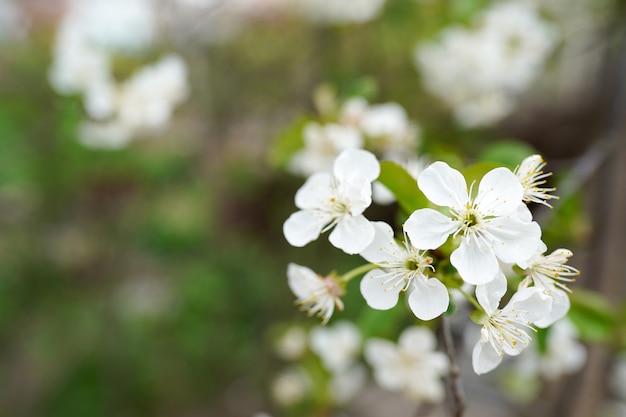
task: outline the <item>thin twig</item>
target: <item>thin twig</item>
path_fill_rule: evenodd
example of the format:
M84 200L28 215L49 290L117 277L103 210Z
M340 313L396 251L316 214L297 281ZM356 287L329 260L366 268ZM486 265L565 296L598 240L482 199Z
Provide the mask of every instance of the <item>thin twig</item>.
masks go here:
M452 395L453 403L453 417L462 417L465 410L465 396L461 384L460 371L457 363L451 328L449 318L443 314L442 319L442 334L443 344L450 363L450 370L448 380L448 384Z

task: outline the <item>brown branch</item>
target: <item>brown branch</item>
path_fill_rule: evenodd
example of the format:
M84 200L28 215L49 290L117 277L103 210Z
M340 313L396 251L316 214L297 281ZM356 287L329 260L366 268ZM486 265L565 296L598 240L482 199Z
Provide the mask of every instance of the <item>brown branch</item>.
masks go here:
M442 319L442 337L444 348L449 359L450 365L450 369L448 379L449 388L452 395L453 404L452 405L453 417L462 417L465 410L465 396L461 384L460 371L457 363L451 328L449 318L443 314Z

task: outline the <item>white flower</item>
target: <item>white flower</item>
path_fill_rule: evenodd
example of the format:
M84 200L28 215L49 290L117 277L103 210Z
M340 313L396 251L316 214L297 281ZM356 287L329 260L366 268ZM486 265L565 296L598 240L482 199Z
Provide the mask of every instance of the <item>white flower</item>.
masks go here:
M519 361L515 366L521 373L533 376L540 375L549 380L555 380L565 374L573 373L581 369L585 362L587 356L585 348L578 339L578 331L569 320L565 319L557 322L548 329L545 352L540 352L536 349L531 349L525 350L523 354L519 356Z
M288 284L291 290L297 298L296 303L300 305L302 309L307 311L310 316L317 315L323 319L323 324L327 323L334 311L335 306L341 311L343 308L343 304L340 298L342 292L335 281L330 277L321 277L309 268L292 263L290 263L287 270Z
M522 185L524 192L523 201L527 203L532 202L542 204L551 208L552 207L547 201L551 199L557 199L560 197L549 194L557 189L553 188L542 187L546 182L546 178L552 175L552 172L543 173L542 169L546 164L540 155L531 155L523 160L520 166L518 166L514 172Z
M429 278L426 274L427 269L432 269L432 259L414 247L406 235L401 246L396 242L392 228L384 222L372 222L376 232L374 240L360 255L368 261L381 267L368 272L363 278L360 285L361 292L369 306L375 309L384 310L390 309L396 305L401 291L408 291L408 303L413 313L421 320L429 320L437 317L447 310L449 303L449 294L444 284L436 278Z
M573 255L572 252L566 249L558 249L547 255L542 254L548 249L542 241L536 255L529 260L518 265L525 269L526 278L520 284L520 288L528 287L532 282L537 287L544 289L553 299L552 312L534 323L538 326L544 328L549 326L564 317L570 309L570 302L568 294L570 291L563 282L572 282L576 279L570 278L581 274L577 269L566 264L569 258Z
M284 222L283 231L288 242L294 246L301 247L318 238L320 234L334 227L328 238L332 245L350 254L355 254L366 248L374 238L374 228L362 213L371 203L371 182L377 178L380 172L380 166L374 155L366 151L358 149L349 149L342 152L335 161L332 174L326 173L317 173L308 178L304 185L296 192L295 203L301 210L294 213Z
M295 360L303 356L307 348L307 336L305 331L302 327L296 326L291 326L275 343L274 348L279 357L286 360Z
M445 396L445 390L441 378L447 371L449 366L448 360L444 353L435 351L436 340L432 332L424 327L413 326L405 329L399 338L398 345L387 340L374 338L366 341L364 349L365 357L373 369L376 382L383 388L393 391L403 391L417 401L436 402L442 401Z
M450 212L450 217L428 208L417 210L406 221L404 228L413 245L421 249L436 249L446 241L449 235L461 236L460 246L452 252L450 259L452 264L467 283L478 285L491 281L499 271L498 259L505 263L516 263L525 261L534 255L540 243L541 230L537 222L522 222L516 214L522 200L522 187L513 173L505 168L496 168L487 173L480 182L477 195L474 199L468 189L463 175L443 162L434 162L418 176L418 185L428 199L435 204L448 207Z
M358 328L353 324L345 320L337 322L334 326L328 327L317 327L312 330L310 334L310 342L311 350L319 356L325 368L331 372L340 372L349 368L354 362L360 350L361 344L361 334Z
M360 23L368 21L376 17L386 0L353 0L331 1L307 0L296 0L296 10L306 18L314 22L327 23Z
M289 164L289 168L292 172L308 176L318 172L331 172L334 160L343 150L353 148L361 148L363 144L363 138L357 130L348 126L344 126L332 123L324 125L312 122L307 124L303 129L304 148L294 154Z
M311 390L312 386L312 382L310 376L304 368L296 366L293 366L280 373L273 382L271 388L274 399L281 405L286 406L290 406L302 401Z
M349 368L337 373L333 373L329 382L329 393L336 402L340 404L345 404L357 394L365 384L367 380L367 373L365 367L361 364L356 363Z
M513 356L520 354L532 339L526 331L534 331L531 324L550 312L552 299L547 295L543 289L534 287L521 290L515 293L507 305L500 310L499 305L500 301L506 292L507 282L501 271L494 280L484 285L476 286L476 298L484 310L484 315L479 319L482 326L480 339L473 349L472 360L474 371L479 375L490 371L497 367L505 354Z

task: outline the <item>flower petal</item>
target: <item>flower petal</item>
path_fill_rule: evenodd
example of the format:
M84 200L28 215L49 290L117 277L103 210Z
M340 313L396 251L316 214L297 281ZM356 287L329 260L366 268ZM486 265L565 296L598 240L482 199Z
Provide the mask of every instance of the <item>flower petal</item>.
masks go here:
M427 279L417 276L412 283L412 289L408 299L409 306L416 317L422 320L430 320L439 316L447 310L449 305L449 294L444 284L436 278Z
M328 173L316 173L309 177L296 193L295 198L295 206L301 209L315 209L328 205L330 200L333 196L332 185L332 176Z
M541 229L537 222L524 223L514 217L504 216L485 221L488 222L488 230L494 239L493 245L493 249L497 257L502 261L506 263L516 263L523 262L534 256L541 245Z
M334 229L329 236L329 240L331 244L349 254L356 254L362 251L373 241L375 234L374 228L368 220L363 215L357 216L345 216L339 221Z
M321 213L306 210L302 210L294 213L286 220L283 226L283 232L286 239L292 246L301 247L318 238L322 229L331 219L321 215Z
M528 223L532 221L532 214L528 207L525 203L521 203L518 207L516 211L517 215L517 217L520 221L524 223Z
M421 173L418 177L418 187L430 201L438 205L458 209L463 209L469 200L466 181L462 174L444 162L439 161L432 164Z
M497 367L502 362L502 358L494 348L487 342L479 341L475 346L472 353L472 364L475 373L479 375L489 372Z
M394 287L386 288L383 284L384 281L389 278L389 274L380 269L375 269L366 274L361 281L360 286L361 293L368 305L372 308L379 310L387 310L392 308L398 303L399 294L403 287L400 285Z
M507 305L503 310L520 312L523 311L527 312L522 319L532 323L541 319L550 313L552 306L552 299L543 288L536 287L521 289L515 293Z
M565 316L570 308L570 302L568 294L564 291L553 285L551 289L549 289L549 294L552 299L552 308L549 314L542 317L538 320L534 321L535 325L541 328L545 328L550 326Z
M375 231L374 241L363 251L359 253L364 259L371 263L391 262L396 260L406 254L406 251L398 245L394 238L394 233L390 225L384 222L371 222Z
M436 339L432 331L425 327L419 326L412 326L405 329L400 336L398 340L398 345L401 347L403 351L409 354L414 352L421 354L424 352L430 352L436 349Z
M287 271L288 283L289 287L296 297L301 298L307 298L314 294L319 292L324 289L325 285L318 275L312 269L293 263L289 263Z
M523 193L523 189L517 177L508 169L503 167L490 170L481 180L476 198L474 201L477 208L484 216L499 216L516 211L522 202Z
M504 274L500 270L494 279L489 283L477 286L475 292L478 302L485 310L487 314L491 314L498 308L500 301L506 292L507 288L507 280Z
M404 229L408 236L413 246L419 249L436 249L446 241L449 235L457 229L457 224L448 217L432 209L418 209L412 213L404 224Z
M459 247L453 252L450 257L451 264L457 269L462 279L469 284L478 285L485 284L493 280L499 270L499 265L495 255L490 247L484 245L480 246L472 242L468 242L468 238L463 238Z
M336 159L334 163L333 170L335 177L342 181L354 178L364 178L371 182L378 178L380 171L380 165L377 159L371 152L360 149L346 149Z

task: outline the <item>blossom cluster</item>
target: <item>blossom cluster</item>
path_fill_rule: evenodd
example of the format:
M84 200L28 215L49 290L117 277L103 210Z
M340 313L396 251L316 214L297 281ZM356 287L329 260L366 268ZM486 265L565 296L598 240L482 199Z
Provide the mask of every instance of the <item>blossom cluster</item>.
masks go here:
M297 302L310 313L321 316L326 324L335 310L344 308L341 298L350 279L364 273L360 286L362 296L371 308L379 310L391 309L397 304L401 293L406 293L408 305L415 317L424 321L436 319L450 309L450 292L454 289L462 292L476 309L469 317L480 326L480 338L473 350L473 368L478 375L498 367L505 355L517 356L528 346L535 327L548 327L565 316L570 307L567 284L580 272L567 264L571 251L560 248L547 255L540 225L535 221L527 204L538 202L549 206L548 201L556 198L545 184L549 174L541 169L546 165L540 155L533 155L522 161L515 171L501 166L488 171L478 183L468 183L461 172L440 161L432 163L417 176L416 187L429 202L428 207L418 208L408 215L397 241L393 227L385 222L368 220L363 214L372 202L372 183L378 178L381 168L375 155L365 150L350 148L341 152L334 161L332 172L313 173L296 194L295 203L299 209L284 222L284 234L290 245L302 247L329 230L329 243L348 254L358 254L369 263L342 276L335 273L322 277L306 267L290 264L288 272L290 287L297 297ZM517 286L513 295L505 298L509 288ZM475 289L475 295L466 293L467 286Z

